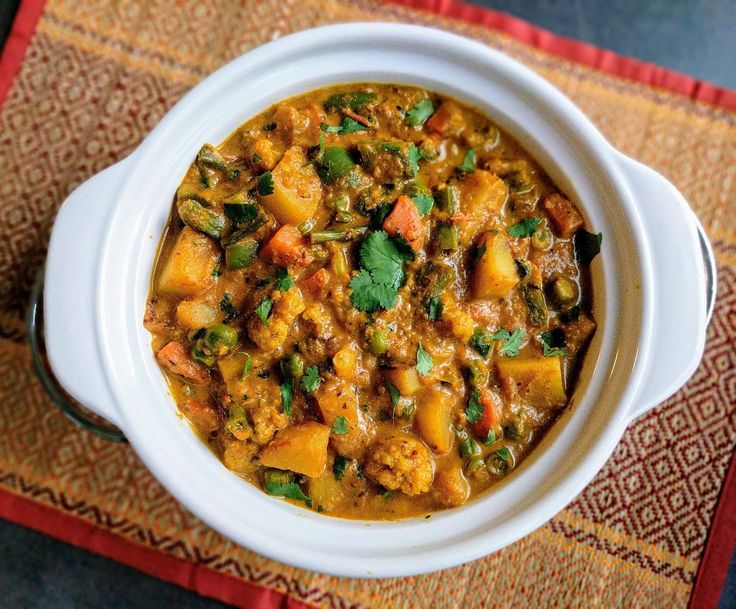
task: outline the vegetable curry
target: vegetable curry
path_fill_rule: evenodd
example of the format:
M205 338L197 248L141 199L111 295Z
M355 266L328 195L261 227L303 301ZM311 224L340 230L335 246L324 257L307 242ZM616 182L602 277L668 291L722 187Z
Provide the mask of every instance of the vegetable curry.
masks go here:
M153 335L152 345L181 413L227 467L271 495L334 516L369 519L396 519L462 505L515 470L568 403L585 348L596 327L591 314L589 264L600 248L601 236L586 232L583 216L526 152L479 111L435 93L407 86L358 84L314 91L279 103L243 124L219 146L204 144L180 185L156 266L144 323Z

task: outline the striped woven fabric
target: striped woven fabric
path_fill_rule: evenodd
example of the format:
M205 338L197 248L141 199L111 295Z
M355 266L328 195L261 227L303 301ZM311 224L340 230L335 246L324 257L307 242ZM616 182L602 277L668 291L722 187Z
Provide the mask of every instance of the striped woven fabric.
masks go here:
M736 440L736 163L736 115L731 94L696 86L691 96L631 80L554 55L545 41L524 33L525 41L485 26L475 11L446 2L427 2L449 14L363 0L157 1L55 0L46 4L0 112L0 347L0 515L221 599L248 607L405 608L566 607L684 607L688 603ZM440 573L394 580L343 580L288 567L233 545L190 514L159 485L128 446L106 443L72 426L44 394L31 369L22 314L32 281L43 260L55 212L67 195L85 179L131 152L158 120L190 87L228 60L275 37L317 25L352 20L387 20L427 24L469 36L511 55L553 82L583 109L617 148L666 175L689 199L714 243L719 269L719 296L703 362L694 377L678 394L630 426L606 467L571 505L541 529L493 556ZM610 56L590 50L585 62L605 68ZM652 82L679 89L657 71L648 67Z

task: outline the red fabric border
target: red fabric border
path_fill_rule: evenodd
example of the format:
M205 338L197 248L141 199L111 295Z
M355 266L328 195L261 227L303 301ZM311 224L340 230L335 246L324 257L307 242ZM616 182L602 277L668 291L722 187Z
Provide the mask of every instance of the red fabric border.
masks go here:
M736 550L736 450L732 457L727 476L723 484L714 517L711 523L704 553L699 566L689 605L690 609L717 609L730 562Z
M35 32L36 26L45 6L45 0L22 0L12 25L11 29L0 56L0 107L2 107L14 79L20 69L25 52Z
M433 12L501 31L525 43L565 59L592 67L607 73L671 91L693 99L736 111L736 91L715 85L657 65L632 58L580 41L560 36L508 14L454 0L384 0L390 3Z
M170 556L127 540L76 517L4 490L0 488L0 517L56 538L73 545L115 560L163 580L177 584L205 596L246 609L316 609L311 605L294 599L286 594L218 572L207 567Z

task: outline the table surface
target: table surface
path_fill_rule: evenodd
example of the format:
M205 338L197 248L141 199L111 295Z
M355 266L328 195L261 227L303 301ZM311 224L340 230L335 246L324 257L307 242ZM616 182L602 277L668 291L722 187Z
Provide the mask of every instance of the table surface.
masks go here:
M478 4L510 13L557 33L692 75L719 85L736 88L736 1L726 0L473 0ZM160 581L120 564L4 521L0 521L0 588L4 593L0 606L32 608L83 609L104 606L109 609L181 606L190 609L226 607L221 603L200 597L175 585ZM0 48L7 37L18 0L0 0ZM718 608L736 607L736 555Z

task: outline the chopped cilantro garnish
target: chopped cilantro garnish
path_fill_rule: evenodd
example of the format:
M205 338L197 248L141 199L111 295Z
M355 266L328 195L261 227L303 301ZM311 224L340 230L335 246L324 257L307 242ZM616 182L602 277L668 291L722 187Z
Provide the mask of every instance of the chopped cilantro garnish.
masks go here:
M237 224L241 224L254 221L258 216L258 209L257 205L250 203L225 203L224 208L225 214L234 222Z
M273 178L271 172L267 171L259 175L257 182L257 191L259 195L263 196L267 196L273 193L274 189Z
M547 357L566 357L564 333L552 331L553 332L544 332L539 335L543 346L543 355Z
M502 459L507 463L511 463L511 454L508 448L504 447L498 450L497 450L495 454Z
M345 416L338 416L334 421L331 428L332 433L339 435L344 435L348 433L349 429L348 422Z
M320 124L320 127L323 132L339 134L348 134L365 131L369 128L349 117L344 117L340 125L330 125L324 122Z
M494 429L490 428L488 432L487 436L484 441L484 444L489 445L495 442L497 438L496 434Z
M390 238L384 231L374 231L367 236L360 248L360 262L361 272L351 280L350 287L352 291L350 296L352 304L359 310L366 312L373 312L379 309L389 309L395 305L397 297L397 290L403 283L405 277L403 263L408 257L408 253L398 246L395 240Z
M474 389L471 393L465 411L466 418L468 423L473 424L480 420L484 412L484 408L480 401L480 392L478 389Z
M335 459L333 466L333 474L336 480L341 480L344 476L346 470L349 465L350 461L348 458L338 455Z
M407 112L405 119L406 123L412 126L420 126L424 124L435 111L434 103L429 99L423 99L415 105L412 109Z
M499 354L509 357L514 357L518 355L521 344L525 337L525 335L522 329L517 329L511 334L502 328L492 335L493 340L498 341L502 341L503 343L499 350Z
M230 171L228 175L228 176L230 180L234 180L238 177L240 173L240 169L236 168L235 168L231 170Z
M492 334L488 330L481 328L476 328L471 337L469 343L472 348L483 357L487 357L487 356L491 349L494 338Z
M476 154L473 148L469 148L464 157L463 161L461 165L456 168L463 173L471 173L475 171L476 167Z
M394 408L398 405L400 398L400 393L398 389L390 382L386 382L386 386L389 392L392 404Z
M304 493L299 485L294 482L288 482L284 483L276 481L270 481L265 484L265 489L268 494L273 496L287 498L304 502L308 507L312 507L312 500L306 495Z
M531 268L530 264L527 260L520 258L515 258L514 261L516 265L518 274L522 278L528 276L531 272Z
M395 154L400 152L400 150L401 150L399 146L391 143L381 143L381 148Z
M275 287L282 292L286 292L294 285L294 281L289 277L287 269L281 269L275 281Z
M318 365L312 365L306 369L302 377L300 384L301 390L307 393L311 393L316 390L319 385L321 384L322 380L320 376Z
M219 305L221 310L228 315L223 321L223 323L228 323L240 315L240 311L232 304L231 300L231 296L229 293L225 293L222 298Z
M252 364L251 357L249 353L245 353L246 359L243 370L241 376L241 381L245 379L252 368Z
M593 234L581 228L576 233L574 237L574 242L575 256L578 262L584 264L590 263L600 251L602 240L602 233Z
M255 153L252 156L252 162L254 163L258 162L262 160L262 158L259 154Z
M432 369L433 365L433 360L431 356L424 350L421 340L418 344L417 355L417 360L416 367L417 371L420 376L427 376Z
M428 318L433 321L437 320L442 316L443 308L444 308L442 303L438 297L434 297L429 299L427 303L427 310Z
M407 154L407 159L411 169L413 176L414 180L416 181L419 170L419 162L423 157L422 153L413 143L409 148Z
M263 126L263 130L268 131L274 130L275 129L277 125L275 122L271 122L271 123L266 124Z
M411 199L419 211L422 216L423 216L430 212L434 204L434 200L432 196L427 194L418 194L410 198Z
M220 263L218 263L213 269L211 273L211 277L218 278L222 273Z
M284 382L280 386L280 390L283 407L283 412L286 414L291 414L292 410L292 404L294 388L294 378L290 378Z
M515 224L507 229L508 234L514 237L519 238L529 237L534 233L538 226L542 221L542 217L538 217L534 218L526 218Z
M267 317L270 315L273 304L273 299L266 297L264 297L260 304L256 307L255 311L258 316L262 322L266 327L270 327L270 323Z

